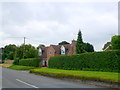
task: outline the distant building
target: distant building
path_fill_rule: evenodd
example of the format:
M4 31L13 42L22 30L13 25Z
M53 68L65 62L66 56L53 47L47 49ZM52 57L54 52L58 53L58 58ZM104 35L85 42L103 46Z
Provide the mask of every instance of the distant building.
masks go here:
M102 50L106 51L110 50L109 47L111 46L111 42L107 42L104 46Z
M41 57L42 61L40 64L42 66L48 66L48 62L51 56L55 56L64 55L71 55L76 54L76 41L74 40L73 39L71 44L59 45L51 45L47 47L43 47L39 48L39 56Z

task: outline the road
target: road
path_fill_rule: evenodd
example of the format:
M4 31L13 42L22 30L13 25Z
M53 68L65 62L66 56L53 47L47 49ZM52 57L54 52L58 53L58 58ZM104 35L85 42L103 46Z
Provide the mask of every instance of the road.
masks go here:
M5 68L3 68L2 71L3 71L2 74L2 87L5 88L99 88L97 87L84 84L77 83L63 80L51 78L49 77L40 76L32 74L28 73L30 72L25 71L21 71L13 70Z

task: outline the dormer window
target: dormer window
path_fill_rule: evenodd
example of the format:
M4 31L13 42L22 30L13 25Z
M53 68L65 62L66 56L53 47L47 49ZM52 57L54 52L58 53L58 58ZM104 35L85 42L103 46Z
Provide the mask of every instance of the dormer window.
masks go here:
M61 55L65 55L65 47L63 46L61 46Z
M43 55L42 54L42 50L43 49L39 48L39 56Z
M52 54L52 50L50 50L50 54Z

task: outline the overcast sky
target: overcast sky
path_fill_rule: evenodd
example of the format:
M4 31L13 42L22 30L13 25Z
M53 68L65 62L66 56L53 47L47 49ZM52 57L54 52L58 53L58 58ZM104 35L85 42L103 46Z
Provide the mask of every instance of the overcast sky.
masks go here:
M27 37L26 42L27 44L31 44L35 46L37 46L40 44L46 44L44 45L48 46L51 44L57 44L62 41L67 41L71 43L71 40L75 39L76 41L79 29L81 29L83 36L83 38L84 42L88 42L94 45L95 50L98 51L102 50L103 46L106 42L110 41L112 35L116 35L118 32L118 3L116 2L98 2L100 3L94 2L90 2L86 3L76 2L71 3L69 2L37 2L32 3L28 2L3 2L5 3L0 3L2 12L0 14L2 17L2 24L1 22L2 29L0 29L0 47L2 47L6 45L7 44L13 44L20 45L24 42L22 37ZM21 37L22 38L17 38L17 37Z

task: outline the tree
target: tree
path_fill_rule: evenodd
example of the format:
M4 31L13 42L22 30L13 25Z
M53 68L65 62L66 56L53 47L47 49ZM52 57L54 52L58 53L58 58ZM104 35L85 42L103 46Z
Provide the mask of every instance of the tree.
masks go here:
M84 45L84 50L88 52L94 52L94 48L93 45L92 45L89 43L84 43L83 47Z
M70 43L66 41L63 41L61 42L57 45L61 45L70 44Z
M15 53L17 46L13 44L14 45L10 44L8 45L6 45L3 49L3 56L2 56L4 61L4 59L9 59L13 60L15 56Z
M46 46L42 44L41 44L36 48L42 48Z
M80 30L79 29L78 36L76 46L76 53L78 54L86 52L85 51L83 45L82 34Z
M33 58L38 57L38 50L33 46L31 44L27 45L22 44L20 47L19 46L16 52L16 58L22 59L24 57L25 58ZM25 56L23 56L23 55L24 55Z
M112 37L111 42L111 48L114 49L119 49L120 51L120 35L116 35Z

